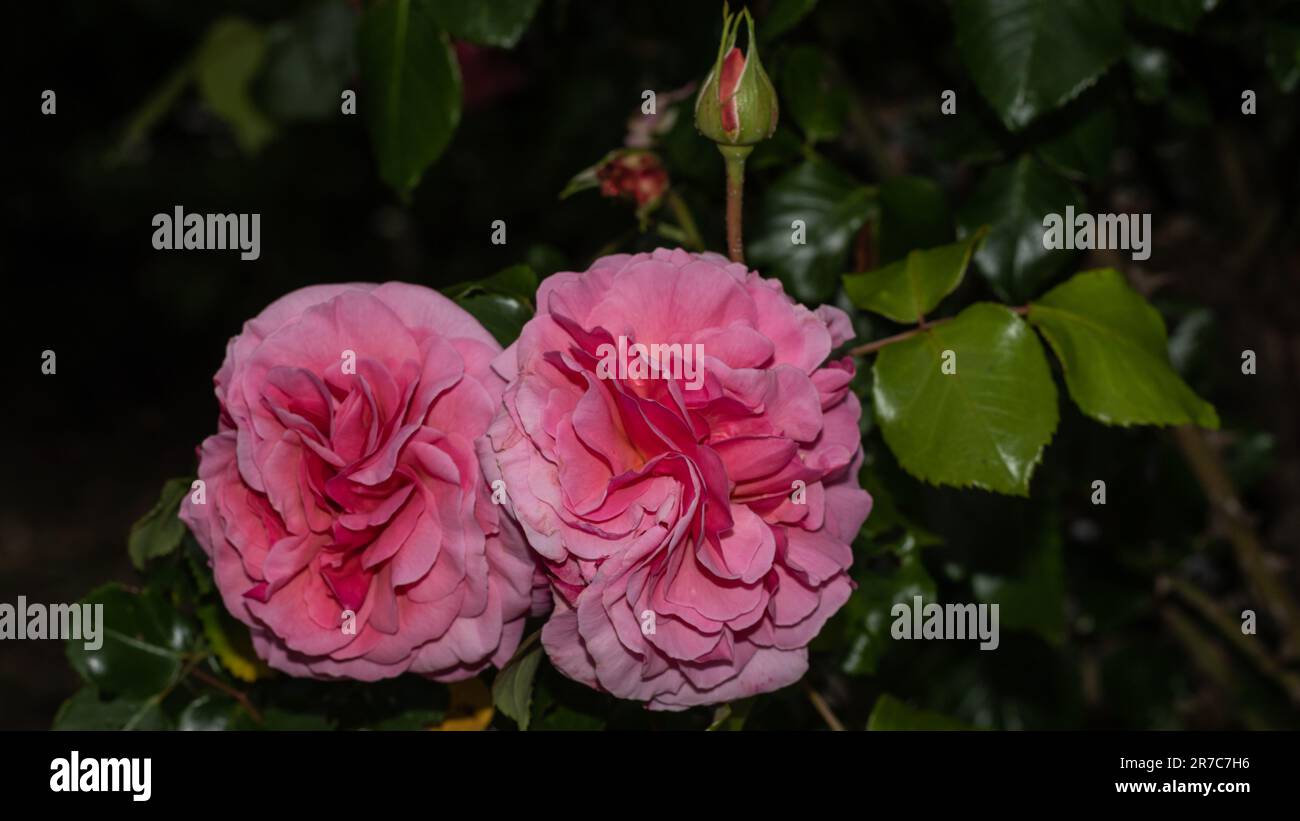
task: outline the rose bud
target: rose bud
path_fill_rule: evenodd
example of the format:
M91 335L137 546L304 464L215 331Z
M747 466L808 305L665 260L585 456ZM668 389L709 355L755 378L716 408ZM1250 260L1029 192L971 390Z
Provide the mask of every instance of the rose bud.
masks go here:
M649 151L629 150L612 152L597 168L596 173L602 196L632 200L641 208L653 207L662 197L668 186L668 175L657 155Z
M560 196L564 199L579 191L598 187L601 196L635 203L637 217L644 231L650 215L659 207L670 186L668 174L658 155L650 151L634 149L614 149L598 162L580 172L572 178Z
M775 90L761 63L758 53L752 17L747 9L734 16L724 4L724 21L722 37L715 62L696 99L695 119L697 130L710 139L722 145L751 146L771 136L778 121L778 104ZM735 44L742 19L746 22L748 33L747 51L742 52Z

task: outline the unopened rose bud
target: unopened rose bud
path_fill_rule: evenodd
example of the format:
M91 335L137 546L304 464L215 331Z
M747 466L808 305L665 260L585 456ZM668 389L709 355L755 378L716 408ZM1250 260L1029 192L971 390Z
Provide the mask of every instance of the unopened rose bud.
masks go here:
M724 4L723 32L716 60L697 97L695 112L696 127L704 136L722 145L751 146L771 136L778 121L778 105L776 92L761 63L758 52L752 17L747 9L734 16ZM747 50L743 53L735 44L742 19L747 25Z
M656 206L668 187L669 182L666 170L657 155L652 152L637 150L619 150L611 153L595 170L602 196L635 201L640 211Z

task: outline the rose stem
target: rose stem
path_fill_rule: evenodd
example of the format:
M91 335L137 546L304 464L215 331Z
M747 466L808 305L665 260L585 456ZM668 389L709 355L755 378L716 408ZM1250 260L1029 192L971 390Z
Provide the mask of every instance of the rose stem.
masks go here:
M727 146L720 145L719 149L724 157L726 165L726 191L727 195L726 216L726 223L729 257L733 262L744 263L742 232L744 173L745 160L752 150L752 146Z

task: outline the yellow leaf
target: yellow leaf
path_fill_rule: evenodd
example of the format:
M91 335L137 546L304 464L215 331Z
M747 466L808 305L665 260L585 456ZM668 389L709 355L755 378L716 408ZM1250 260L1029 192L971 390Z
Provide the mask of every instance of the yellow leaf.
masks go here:
M490 691L481 679L475 678L450 684L450 703L445 720L434 729L445 731L481 731L486 729L491 722L494 715L494 708Z
M271 670L255 655L246 629L232 637L227 630L227 624L235 624L232 619L222 619L223 612L217 606L206 606L198 609L198 615L203 627L203 631L213 652L226 670L237 679L250 683L268 674Z

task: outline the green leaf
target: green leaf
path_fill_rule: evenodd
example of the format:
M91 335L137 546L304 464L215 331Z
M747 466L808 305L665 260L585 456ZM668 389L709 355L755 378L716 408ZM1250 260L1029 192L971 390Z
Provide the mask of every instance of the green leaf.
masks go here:
M265 71L258 87L260 99L269 113L282 121L323 120L340 114L341 92L348 88L356 72L356 13L337 0L327 0L313 4L295 18L272 28L268 33L268 52Z
M86 685L61 705L53 721L52 730L90 731L151 730L168 729L168 723L156 699L129 699L101 700L94 685Z
M187 478L173 478L164 483L159 500L151 510L133 524L128 537L128 553L135 568L141 571L149 559L167 555L174 551L181 543L186 531L185 525L178 517L179 506L191 488L193 479Z
M1019 130L1036 118L1066 103L1097 81L1104 71L1122 55L1126 43L1121 0L957 0L953 5L957 43L963 60L977 87L1009 129Z
M234 699L224 694L204 693L184 707L177 721L177 729L184 731L213 731L239 729L252 729L254 725L251 719Z
M1081 212L1084 208L1083 197L1073 184L1027 154L1015 162L990 170L959 213L959 222L966 234L983 225L990 225L990 233L974 258L978 268L1001 299L1020 303L1030 297L1062 270L1071 258L1072 250L1046 249L1043 242L1043 218L1048 213L1064 214L1068 205Z
M929 248L946 244L953 240L953 218L942 188L930 178L900 176L891 178L879 186L879 258L882 263L889 263L904 258L911 250Z
M358 52L364 96L360 102L377 156L381 178L405 198L417 186L426 169L442 154L459 122L461 106L461 83L458 66L447 35L440 29L431 8L430 0L383 0L370 6L364 13L358 32Z
M430 6L434 19L454 37L481 44L506 48L514 47L527 28L540 4L539 0L438 0Z
M940 714L912 707L888 694L882 694L877 701L869 718L866 729L870 731L914 730L947 731L969 730L974 729L961 722Z
M972 588L978 601L998 605L999 630L1008 629L1036 632L1052 645L1060 646L1065 640L1065 577L1063 551L1059 519L1054 519L1051 527L1043 527L1041 536L1034 541L1021 574L1013 577L976 573L972 579Z
M475 294L456 301L479 321L503 346L507 346L518 337L524 325L533 315L532 309L518 299L498 294Z
M213 603L199 607L196 613L209 646L222 667L235 678L250 683L265 675L269 670L255 653L247 626L232 617L221 604Z
M849 98L845 90L832 83L828 61L820 49L812 46L801 46L792 50L781 64L781 76L782 104L803 131L809 143L835 139L841 133L848 111Z
M520 649L495 678L492 688L493 703L502 713L515 720L521 730L527 730L531 716L532 696L535 677L542 658L542 648L537 634L527 639Z
M910 339L882 348L874 365L874 406L885 440L903 468L919 478L936 484L979 488L1026 497L1031 475L1056 427L1058 416L1055 387L1040 343L1022 319L1004 306L977 302L949 322L933 325ZM945 351L953 352L955 372L947 374L941 371Z
M559 195L559 199L564 200L576 193L596 188L600 185L598 170L602 164L617 152L610 152L604 159L583 169L575 174L568 182Z
M459 283L443 289L444 294L454 300L477 293L496 293L516 297L531 303L538 286L538 277L530 265L524 264L516 264L503 269L488 277Z
M225 18L213 24L195 56L195 72L201 94L210 108L234 129L236 140L244 151L257 152L274 134L274 126L254 104L251 94L251 85L263 64L267 49L266 34L262 27L241 18Z
M188 58L184 63L170 74L133 113L110 159L115 162L136 146L142 143L155 126L170 112L183 92L188 88L195 75L194 61Z
M775 39L801 22L816 6L818 0L775 0L770 6L767 14L760 22L759 31L760 39L765 42L769 42Z
M1217 4L1217 0L1132 0L1135 9L1139 15L1153 22L1187 33L1191 33L1204 13L1212 10Z
M1300 85L1300 26L1293 26L1274 24L1267 31L1265 37L1265 60L1279 88L1288 95Z
M756 695L732 702L728 702L718 706L715 710L712 720L706 731L742 731L757 700Z
M974 250L988 232L982 228L962 241L932 249L912 251L906 258L871 272L847 274L844 278L845 291L856 306L885 316L897 322L907 324L915 323L928 313L961 282Z
M874 204L872 191L829 163L819 160L808 160L793 169L771 186L762 201L756 226L747 248L752 266L781 279L790 294L803 303L818 304L830 300L838 286L854 236L869 216ZM803 221L805 244L795 244L793 222Z
M537 275L530 266L521 264L506 268L490 277L447 287L444 292L477 319L503 346L508 345L518 337L524 325L535 313L533 303L538 285Z
M147 590L137 595L116 584L109 584L95 590L81 602L93 606L102 605L102 620L99 625L101 646L96 649L87 649L85 640L66 641L66 652L72 666L84 680L97 686L101 692L127 698L143 698L155 695L169 686L180 672L184 654L191 646L194 636L193 627L154 590Z
M872 675L876 673L879 661L893 641L890 632L893 619L891 611L894 605L900 603L912 604L915 596L933 600L936 594L935 582L926 569L920 555L921 542L909 531L891 552L897 555L897 566L886 570L862 567L853 572L857 587L835 621L841 625L847 648L841 667L844 673L854 676Z
M1132 289L1118 272L1110 268L1081 273L1055 288L1030 306L1029 318L1049 342L1061 362L1070 395L1085 414L1103 423L1117 425L1147 424L1158 425L1192 424L1217 429L1219 422L1215 409L1192 391L1170 366L1164 323L1157 311Z
M1066 171L1082 177L1100 180L1108 173L1117 127L1114 112L1107 106L1098 106L1095 110L1080 118L1061 134L1042 143L1039 149L1040 155L1050 163Z

